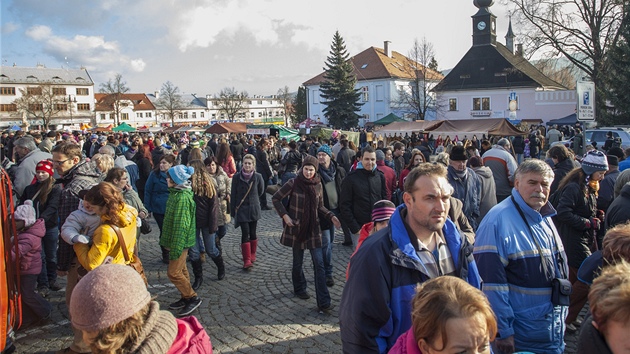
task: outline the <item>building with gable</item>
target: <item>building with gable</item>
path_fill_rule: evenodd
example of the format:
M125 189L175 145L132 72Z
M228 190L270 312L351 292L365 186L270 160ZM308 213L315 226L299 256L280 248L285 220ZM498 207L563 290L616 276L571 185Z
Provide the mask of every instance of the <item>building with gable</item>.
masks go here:
M354 73L357 79L355 88L361 91L362 110L357 113L363 118L359 120L359 125L363 126L367 123L376 121L392 113L407 119L413 119L412 109L401 104L399 97L400 92L409 90L416 77L416 73L422 65L395 51L391 51L389 47L390 42L385 40L383 49L371 47L350 58L354 68ZM324 115L325 101L321 96L320 85L325 80L323 72L303 83L307 93L307 116L313 120L328 123ZM421 71L425 73L424 83L430 88L436 85L443 77L440 73L424 67ZM427 111L426 119L435 119L435 108L431 107Z
M459 62L433 90L437 94L438 108L437 119L444 120L481 118L507 118L513 120L541 120L545 122L575 113L577 101L575 90L570 90L546 76L527 60L523 56L522 45L514 46L514 36L510 20L505 46L496 40L496 16L491 13L489 7L493 4L493 0L475 0L474 4L480 10L472 16L473 34L473 45Z
M49 124L51 128L58 125L78 127L83 123L88 124L92 121L94 109L94 82L85 68L78 69L58 68L46 68L43 64L36 67L0 66L0 128L16 126L38 128L45 122L40 118L44 113L50 120ZM30 108L22 111L15 101L22 97L23 92L30 96L29 104Z
M156 125L156 108L146 94L142 93L127 93L121 94L117 99L115 94L95 93L95 104L96 124L100 126L115 125L116 110L115 105L118 104L119 110L119 124L124 122L133 127L148 126Z

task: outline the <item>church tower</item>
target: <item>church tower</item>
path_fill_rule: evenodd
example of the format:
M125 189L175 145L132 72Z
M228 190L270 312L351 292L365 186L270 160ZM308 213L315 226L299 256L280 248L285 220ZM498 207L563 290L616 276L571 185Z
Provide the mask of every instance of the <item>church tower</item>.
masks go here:
M515 36L512 29L511 16L509 20L509 25L507 33L505 37L506 41L506 48L511 52L514 54L514 40Z
M496 45L496 16L490 12L489 6L493 6L494 0L474 0L474 5L479 9L477 13L472 16L473 22L473 46L492 45Z

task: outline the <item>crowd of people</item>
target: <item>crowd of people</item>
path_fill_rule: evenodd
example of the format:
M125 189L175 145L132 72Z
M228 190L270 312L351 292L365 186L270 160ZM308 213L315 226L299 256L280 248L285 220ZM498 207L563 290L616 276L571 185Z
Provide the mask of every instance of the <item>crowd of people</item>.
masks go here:
M46 300L49 292L62 290L57 277L66 277L65 294L74 334L73 344L57 353L110 352L113 347L134 353L149 348L164 353L191 345L206 353L211 344L199 322L190 315L204 302L197 292L203 284L206 257L214 262L218 281L226 276L221 240L231 226L241 234L240 247L243 271L253 271L258 257L257 222L274 210L282 221L280 244L292 248L292 291L298 299L310 299L303 264L305 249L311 254L317 308L325 314L335 306L327 288L335 286L333 263L335 236L354 251L347 268L347 279L339 305L341 335L344 353L516 352L563 353L565 333L582 329L580 351L586 353L593 344L620 354L619 332L630 328L622 306L628 306L630 274L623 272L630 258L629 172L618 169L630 152L610 144L601 150L589 145L585 156L576 156L562 144L549 145L573 129L534 127L522 136L461 139L415 133L395 141L353 141L343 134L327 139L302 136L298 141L232 134L219 136L157 133L18 133L2 136L3 166L11 176L18 203L14 217L19 233L24 328L41 325L51 317L52 309ZM141 275L129 266L144 256L137 243L142 234L151 232L151 219L155 220L168 277L182 297L164 311L149 296ZM116 300L123 296L110 280L129 272L128 286L134 289L134 304ZM136 334L145 325L169 343L157 343L153 336ZM77 305L77 299L96 303L89 313ZM588 299L593 318L578 317ZM616 304L604 303L606 298L615 299ZM615 274L602 281L600 274Z

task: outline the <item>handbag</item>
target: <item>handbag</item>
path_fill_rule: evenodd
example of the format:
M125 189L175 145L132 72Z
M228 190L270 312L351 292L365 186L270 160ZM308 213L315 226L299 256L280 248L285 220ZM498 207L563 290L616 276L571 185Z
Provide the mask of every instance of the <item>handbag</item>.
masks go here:
M142 221L140 229L141 234L148 234L152 232L152 230L151 226L148 221L148 218L144 218L146 219L142 219Z
M239 225L237 219L237 215L238 211L242 205L244 201L247 197L250 192L252 187L254 183L253 179L249 184L249 187L246 193L236 208L234 214L232 218L233 224L235 228L238 228Z
M119 242L120 246L122 250L125 261L125 264L129 266L135 270L141 277L146 285L148 285L148 281L145 274L143 266L139 257L137 253L137 244L134 248L134 261L131 263L130 259L124 238L120 230L116 225L108 225L116 232Z

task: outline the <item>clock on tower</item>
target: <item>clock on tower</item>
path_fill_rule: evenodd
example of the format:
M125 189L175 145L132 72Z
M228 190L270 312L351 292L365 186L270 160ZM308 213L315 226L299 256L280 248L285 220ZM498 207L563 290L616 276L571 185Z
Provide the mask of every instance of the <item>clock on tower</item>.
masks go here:
M473 2L475 6L479 8L478 12L472 16L473 20L473 46L481 45L496 44L496 17L490 12L489 8L494 2L494 0L474 0Z

